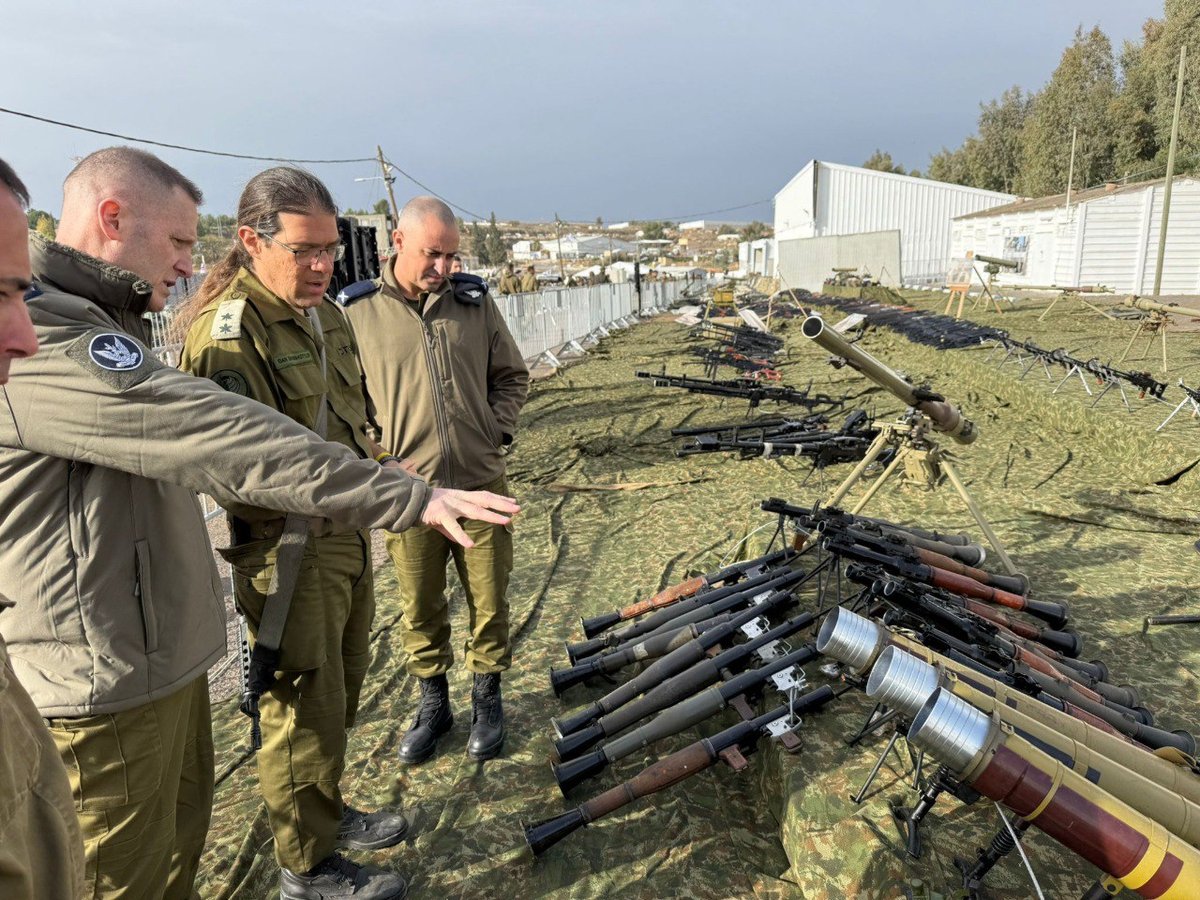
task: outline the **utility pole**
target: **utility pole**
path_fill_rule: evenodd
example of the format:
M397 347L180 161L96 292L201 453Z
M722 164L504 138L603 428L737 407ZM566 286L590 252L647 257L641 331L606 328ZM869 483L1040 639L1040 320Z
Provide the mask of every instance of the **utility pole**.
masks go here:
M393 217L393 223L398 225L399 219L399 210L394 193L393 186L395 178L391 173L391 167L385 160L381 146L377 144L377 157L382 173L383 179L386 185Z
M566 283L561 244L561 221L555 212L555 220L557 247L558 264L560 272L560 277L562 284Z
M1066 208L1069 212L1073 181L1073 172L1075 160L1075 155L1077 132L1077 128L1073 126L1072 133L1072 140L1071 144L1068 183L1066 194Z
M1180 48L1180 56L1176 95L1167 164L1158 250L1153 288L1153 295L1157 298L1160 294L1165 252L1177 140L1184 82L1186 55L1186 44Z

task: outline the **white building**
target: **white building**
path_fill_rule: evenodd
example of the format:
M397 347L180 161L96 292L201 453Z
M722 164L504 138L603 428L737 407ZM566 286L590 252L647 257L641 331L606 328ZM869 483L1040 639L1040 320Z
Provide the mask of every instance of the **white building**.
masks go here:
M1069 207L1065 195L1023 200L957 218L953 224L951 252L956 259L965 257L966 252L1011 260L1019 264L1016 269L1003 268L994 278L998 283L1016 286L1103 286L1120 293L1152 294L1166 179L1127 185L1110 185L1072 193ZM1200 180L1181 176L1174 181L1161 288L1163 294L1200 294Z
M776 244L776 271L789 287L817 290L834 267L856 267L890 285L942 282L951 256L951 222L957 217L1010 202L1013 195L863 168L812 160L775 195L774 239Z
M772 276L776 274L775 244L773 238L763 238L748 242L743 241L738 244L738 271L746 275Z
M513 261L524 261L536 259L556 260L560 258L564 259L601 258L610 253L615 254L620 253L629 254L635 251L635 244L605 235L587 234L563 234L561 238L551 237L542 238L537 241L516 241L512 248ZM534 243L540 245L538 250L531 249Z

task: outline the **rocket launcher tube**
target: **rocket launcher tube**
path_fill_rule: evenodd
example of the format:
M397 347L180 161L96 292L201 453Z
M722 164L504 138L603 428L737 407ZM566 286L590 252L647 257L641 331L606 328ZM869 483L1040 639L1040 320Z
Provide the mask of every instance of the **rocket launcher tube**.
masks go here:
M618 810L640 798L665 789L715 765L726 751L737 748L742 754L751 752L766 727L789 714L789 707L785 704L755 719L739 723L709 738L702 739L658 761L640 772L628 781L587 801L569 812L524 827L525 837L535 855L539 855L574 831Z
M740 675L718 686L711 687L680 702L658 714L655 718L636 729L610 742L595 752L551 766L554 777L564 795L584 780L597 774L610 764L657 741L678 733L710 717L725 708L732 699L762 684L774 675L810 661L818 654L813 646L807 645L762 667ZM812 704L826 685L797 699L796 709Z
M985 713L997 716L1023 738L1193 845L1200 845L1200 805L1180 794L1176 786L1186 777L1200 788L1200 782L1179 767L1140 752L1126 743L1091 729L1083 731L1089 742L1080 741L1017 709L1013 709L943 673L909 653L893 646L885 649L872 669L866 688L867 696L896 710L910 720L939 687L945 688ZM1161 762L1158 770L1146 764L1151 761ZM1159 774L1168 780L1166 784L1157 779Z
M739 669L762 648L776 641L783 640L812 625L816 618L812 613L804 613L746 642L732 647L712 657L703 657L686 669L656 685L642 696L601 717L586 727L565 737L554 745L560 760L573 758L605 738L615 735L638 722L691 696L701 689L722 680L724 671Z
M609 653L590 658L569 669L550 669L550 678L552 689L559 696L564 690L593 676L613 674L633 663L658 658L675 651L697 637L698 631L694 623L681 634L666 632L645 638L634 645ZM779 608L794 602L791 590L784 590L773 593L754 608L760 615L766 615Z
M804 572L782 567L710 592L695 595L666 608L657 611L642 620L588 641L567 645L567 654L573 665L585 658L651 633L670 622L695 611L704 609L732 597L740 598L711 614L715 614L737 603L743 598L765 591L778 590L803 578Z
M866 672L889 644L897 646L928 662L940 665L976 688L1009 705L1024 703L1031 698L1051 708L1100 730L1136 741L1139 748L1150 752L1149 748L1176 751L1190 757L1196 754L1196 741L1188 732L1180 730L1169 732L1141 724L1106 708L1068 695L1060 696L1052 690L1036 688L1032 693L1019 691L1013 685L1017 683L1013 677L951 651L945 654L936 652L856 613L839 607L827 616L818 634L817 647L819 651L838 660L857 673Z
M797 555L793 549L787 548L750 560L743 561L707 574L694 577L666 588L651 597L606 614L581 620L585 637L592 638L618 623L667 606L707 590L714 585L741 578L752 569L760 567L768 569L790 561Z
M933 421L935 430L946 434L957 442L967 444L973 442L979 434L973 422L965 418L956 406L945 401L941 396L915 387L893 370L857 346L847 341L831 328L827 327L820 316L812 315L805 319L801 328L803 334L831 353L846 360L849 365L891 393L907 405L913 407Z
M1182 900L1200 895L1200 851L1175 834L1097 786L948 691L939 688L915 716L907 740L947 764L965 784L1005 806L1143 897Z

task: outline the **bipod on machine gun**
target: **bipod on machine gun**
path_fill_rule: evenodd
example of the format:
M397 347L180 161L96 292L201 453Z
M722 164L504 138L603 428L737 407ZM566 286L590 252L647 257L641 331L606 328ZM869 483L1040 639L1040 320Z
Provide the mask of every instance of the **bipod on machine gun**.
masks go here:
M1186 405L1190 404L1192 411L1192 419L1200 417L1200 387L1188 387L1181 377L1177 383L1184 394L1184 398L1156 429L1157 432L1163 429Z
M825 324L820 316L809 316L802 325L803 334L834 355L834 364L848 365L907 404L910 409L899 422L881 427L879 435L860 462L845 480L824 502L824 506L838 506L871 466L890 448L894 449L894 456L856 504L849 511L857 514L902 465L909 480L927 489L935 489L944 476L949 481L996 552L1005 571L1015 575L1016 569L999 540L960 478L955 468L933 439L933 434L944 434L960 444L970 444L978 437L978 429L957 407L925 386L917 386Z
M1116 387L1127 410L1132 412L1123 384L1128 384L1137 389L1139 398L1144 398L1148 395L1155 400L1162 400L1167 385L1154 379L1149 372L1129 372L1117 369L1111 365L1101 363L1098 358L1091 358L1085 364L1085 368L1094 375L1098 384L1105 386L1092 402L1091 406L1095 406L1110 389Z

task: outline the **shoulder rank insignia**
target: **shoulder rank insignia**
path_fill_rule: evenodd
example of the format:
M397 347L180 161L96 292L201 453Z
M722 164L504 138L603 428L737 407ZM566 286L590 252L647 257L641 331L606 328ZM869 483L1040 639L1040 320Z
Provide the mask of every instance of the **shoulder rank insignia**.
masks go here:
M210 339L215 340L226 340L239 338L241 334L241 321L246 303L246 296L240 292L233 294L218 305L210 332Z
M479 276L466 273L454 273L449 276L455 299L465 304L477 306L481 305L488 292L487 283Z
M355 282L343 288L337 295L335 300L338 305L345 308L360 300L373 294L380 290L380 283L368 279Z

